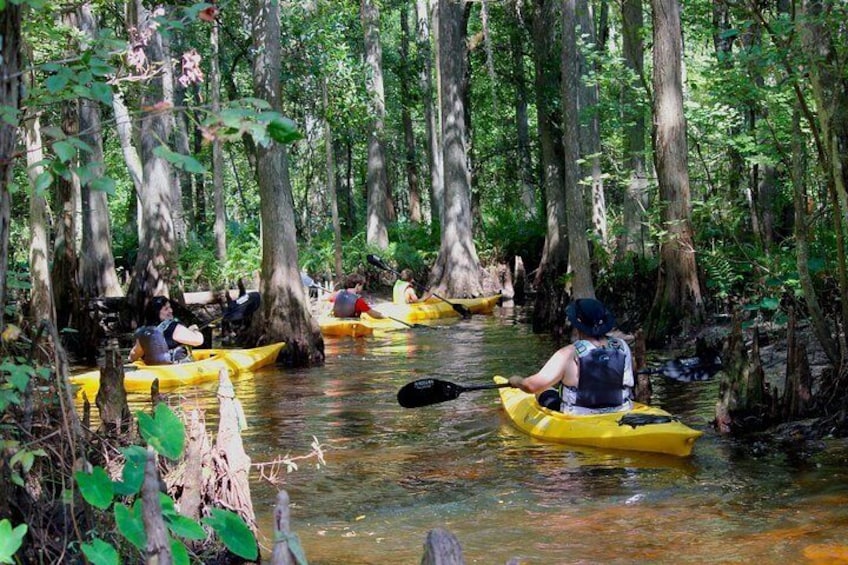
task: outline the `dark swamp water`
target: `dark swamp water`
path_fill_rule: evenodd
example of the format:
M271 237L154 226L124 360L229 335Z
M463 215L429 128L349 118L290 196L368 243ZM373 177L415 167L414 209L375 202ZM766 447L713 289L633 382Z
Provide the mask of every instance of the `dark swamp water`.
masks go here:
M325 465L311 458L297 461L298 469L279 476L292 501L292 529L298 534L310 564L420 564L426 532L440 526L457 536L467 563L496 564L515 558L526 564L581 563L848 563L848 444L841 440L824 441L825 450L802 461L775 450L755 456L747 445L717 435L711 427L719 382L677 383L653 376L654 402L703 432L690 458L576 448L543 443L515 431L501 411L496 390L467 392L454 401L417 409L399 408L394 395L401 386L418 378L435 377L463 384L490 383L492 375L532 374L555 348L547 336L534 334L510 312L497 309L494 316L478 316L430 330L401 331L357 339L327 339L325 367L295 371L271 368L234 380L249 426L244 432L245 448L255 464L308 453L315 438L324 449ZM266 556L270 555L276 487L256 474L252 474L252 495ZM210 430L216 422L214 389L211 385L175 391L171 403L205 407Z

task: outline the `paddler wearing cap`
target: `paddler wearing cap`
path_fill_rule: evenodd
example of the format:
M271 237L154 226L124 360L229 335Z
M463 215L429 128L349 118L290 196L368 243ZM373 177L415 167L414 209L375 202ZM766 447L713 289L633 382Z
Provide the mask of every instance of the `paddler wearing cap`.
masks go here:
M624 340L606 335L617 324L614 315L602 302L592 298L583 298L572 301L566 308L566 315L573 328L575 341L555 352L538 372L525 378L514 376L509 378L510 386L537 395L539 404L554 410L578 414L632 410L631 393L634 382L631 350Z

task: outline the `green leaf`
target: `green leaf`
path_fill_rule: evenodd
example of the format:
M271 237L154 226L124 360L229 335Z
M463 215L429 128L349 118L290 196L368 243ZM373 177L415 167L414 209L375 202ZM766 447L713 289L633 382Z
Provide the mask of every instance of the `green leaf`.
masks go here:
M145 465L147 456L146 449L140 446L131 446L121 450L124 455L126 460L122 473L122 481L114 484L116 494L123 496L128 496L137 494L140 490L143 482Z
M184 155L173 151L161 144L154 149L154 154L169 161L171 164L180 169L191 173L200 174L205 173L206 169L202 164L190 155Z
M90 543L86 543L82 544L81 548L87 559L95 565L119 565L120 561L118 553L111 544L99 539L95 539Z
M165 403L158 403L152 418L146 413L141 411L137 412L138 423L141 434L145 441L158 452L169 459L175 460L179 458L183 451L185 440L185 431L183 423L171 410Z
M177 514L166 519L169 529L174 535L191 540L203 540L206 536L206 532L200 524L190 518Z
M780 300L778 298L770 297L766 297L761 300L761 305L764 309L771 310L775 310L779 309L780 304Z
M172 557L172 561L174 565L189 565L190 563L189 555L186 547L181 541L172 538L170 541Z
M76 149L72 143L62 140L64 141L58 141L53 144L53 151L61 162L66 163L72 160L76 155Z
M33 374L33 369L29 365L16 363L6 358L0 365L0 373L7 373L6 380L19 392L24 392L28 386Z
M107 509L112 502L114 491L114 486L103 467L95 467L91 474L80 471L75 473L75 477L80 488L81 493L86 501L93 506L100 509Z
M115 505L115 521L121 534L137 548L141 551L146 551L146 535L141 514L141 500L137 500L131 509L124 505L119 504Z
M45 86L50 94L56 94L62 90L69 83L69 76L65 73L59 72L59 73L52 75L46 79Z
M110 107L112 103L113 93L111 88L108 84L97 82L91 85L90 90L90 94L91 98L104 104Z
M11 564L15 563L13 557L20 547L28 529L27 524L20 524L13 529L9 520L4 518L0 522L0 563L6 563Z
M291 143L304 137L298 130L296 124L290 119L282 117L276 117L268 125L268 133L272 139L283 144Z
M88 186L92 190L105 193L113 197L116 193L116 184L115 180L109 177L100 177L91 181Z
M38 195L43 195L47 188L49 188L52 183L54 178L51 172L47 170L40 173L36 178L33 185L34 192Z
M254 535L242 518L233 512L212 507L210 516L203 520L205 524L211 526L228 549L240 557L250 560L255 560L258 555L258 549Z

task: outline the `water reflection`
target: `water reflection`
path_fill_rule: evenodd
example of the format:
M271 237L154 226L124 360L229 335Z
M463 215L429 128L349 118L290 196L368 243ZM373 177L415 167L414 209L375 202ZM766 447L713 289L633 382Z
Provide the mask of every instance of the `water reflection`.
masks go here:
M464 384L489 383L493 374L529 374L544 363L555 346L510 317L476 317L439 329L394 332L361 339L339 338L326 342L327 362L323 368L292 371L269 368L235 383L250 426L244 433L246 449L255 462L308 452L314 435L326 449L326 465L319 468L309 461L284 478L293 503L292 520L311 564L346 564L420 563L425 534L434 527L445 527L459 537L467 563L504 563L515 556L527 563L739 563L757 559L761 563L848 562L844 533L848 520L848 450L838 444L812 461L800 465L779 454L751 458L747 446L717 436L709 426L718 392L716 382L682 383L654 380L655 402L704 432L690 458L578 448L542 443L515 430L501 411L496 390L468 392L453 401L418 409L400 409L395 400L396 391L410 380L431 376ZM253 497L265 544L269 548L276 488L253 477ZM181 401L213 405L214 387L182 391Z

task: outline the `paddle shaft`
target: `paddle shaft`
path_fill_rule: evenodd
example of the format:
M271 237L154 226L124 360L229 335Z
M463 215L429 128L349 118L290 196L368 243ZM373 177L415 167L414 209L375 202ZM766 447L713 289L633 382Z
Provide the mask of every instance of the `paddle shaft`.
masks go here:
M447 381L436 379L420 379L403 386L398 392L397 396L399 404L404 407L411 408L420 407L453 400L463 393L470 391L502 388L511 386L508 382L498 384L460 385ZM644 369L637 372L641 374L662 374L670 376L669 372L677 375L691 373L700 370L704 370L711 374L721 368L720 360L716 357L711 361L702 361L698 358L678 359L669 361L662 367L654 369Z

